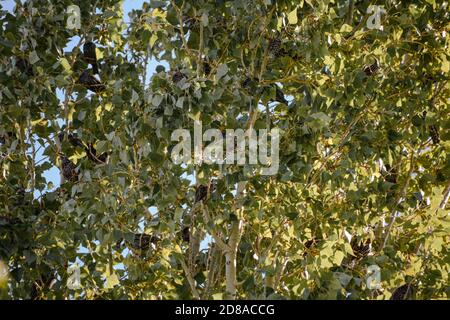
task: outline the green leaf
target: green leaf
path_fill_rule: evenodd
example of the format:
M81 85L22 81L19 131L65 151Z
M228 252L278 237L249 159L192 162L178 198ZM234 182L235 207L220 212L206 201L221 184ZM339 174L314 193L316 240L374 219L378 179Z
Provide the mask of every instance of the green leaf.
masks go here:
M208 15L207 13L203 13L201 17L201 22L205 28L206 27L207 27L209 22Z
M219 65L218 70L217 68L216 78L217 82L219 80L228 73L228 69L229 71L227 64L224 63L224 64Z
M155 95L152 100L152 104L153 106L158 107L161 103L164 97L161 95Z
M29 56L29 60L30 64L34 64L40 60L40 59L36 51L32 51Z

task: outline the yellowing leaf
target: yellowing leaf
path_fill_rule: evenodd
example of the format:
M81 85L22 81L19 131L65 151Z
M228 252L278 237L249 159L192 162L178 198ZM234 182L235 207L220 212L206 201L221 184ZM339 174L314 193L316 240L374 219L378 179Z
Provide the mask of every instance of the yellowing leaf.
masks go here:
M445 57L444 55L443 57L441 66L441 70L446 73L449 72L450 72L450 63Z
M114 273L108 276L107 275L105 287L109 289L110 289L119 284L119 280L116 274Z
M353 28L349 25L347 24L343 24L342 27L341 27L339 32L342 33L344 33L351 32Z
M288 20L290 24L297 24L298 20L297 15L297 8L296 8L288 14Z
M340 266L344 257L344 253L342 251L338 250L339 251L336 251L334 255L334 259L333 261L336 265Z
M97 47L96 49L96 53L97 59L103 59L103 51Z
M60 61L60 63L63 67L65 71L70 71L71 69L70 65L66 58L61 58Z
M153 46L158 39L157 35L155 34L153 34L150 39L150 46L153 47Z

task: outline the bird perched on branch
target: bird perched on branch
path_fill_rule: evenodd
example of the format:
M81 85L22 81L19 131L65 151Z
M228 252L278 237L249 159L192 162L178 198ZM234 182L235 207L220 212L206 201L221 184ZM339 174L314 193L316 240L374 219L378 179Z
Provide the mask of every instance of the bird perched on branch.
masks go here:
M356 259L362 259L366 257L370 254L372 248L371 243L372 242L368 239L367 241L361 242L355 241L357 240L352 241L351 245L353 252L356 257Z
M82 141L71 134L68 134L67 137L68 141L75 147L79 147L83 148L85 147ZM58 135L58 140L59 138L60 143L63 143L65 139L65 135L64 132L60 132Z
M246 77L242 83L241 84L243 89L249 94L254 94L256 91L260 90L259 85L259 79L256 77Z
M207 198L208 192L208 186L204 185L200 185L196 188L195 197L195 203L201 202L202 201Z
M412 285L410 284L404 284L396 289L392 294L390 300L407 300L411 299L414 293L415 289L416 288Z
M77 182L78 180L78 172L76 167L74 163L65 156L64 154L60 153L59 155L61 162L61 166L63 177L68 181L73 182Z
M102 153L101 155L97 155L97 151L94 146L92 142L87 145L80 139L76 137L72 134L68 134L67 139L72 146L77 147L84 149L89 160L95 163L104 163L107 161L108 155L107 153ZM61 143L65 140L63 131L57 135Z
M440 137L438 129L436 125L429 125L428 130L429 128L429 133L431 137L433 144L437 145L438 144L440 143Z
M88 70L84 70L76 83L84 86L89 90L96 93L100 93L104 91L106 88L104 84L103 84L92 75L90 74Z
M108 157L108 153L102 153L101 155L97 155L97 151L92 143L89 143L87 147L85 147L86 153L90 161L97 163L104 163L106 162Z
M284 92L277 86L279 85L274 84L275 90L275 99L270 99L271 102L277 102L282 103L288 105L288 101L285 98Z
M363 70L364 72L367 76L371 76L378 72L379 68L380 68L380 64L377 58L373 64L369 66L365 66Z
M189 226L185 226L182 230L182 237L183 241L189 243L190 241L190 230Z
M183 79L186 79L187 78L185 74L178 70L174 72L172 76L172 81L175 83L177 83Z
M397 183L397 178L398 174L396 169L395 167L391 167L389 164L385 164L385 169L381 171L381 173L383 176L385 180L386 181L395 184Z
M84 43L83 48L83 55L84 59L88 64L92 65L92 69L94 74L98 74L99 73L98 69L98 65L96 51L96 45L90 40L89 40Z
M211 72L211 66L209 62L205 59L204 59L202 63L203 71L206 76L209 76Z
M201 202L202 201L208 198L211 194L216 188L216 182L217 181L214 180L210 181L209 185L200 185L196 188L195 197L195 203Z
M133 248L141 250L148 250L150 246L150 244L155 244L159 241L158 237L146 234L135 234L133 244L132 243Z
M7 132L4 134L0 134L0 145L8 144L12 141L10 140L14 140L14 138L17 138L16 134L13 132Z
M282 41L278 38L274 38L269 40L269 44L268 49L271 56L277 58L286 54L288 53L282 48Z
M150 248L150 244L157 244L158 241L160 241L160 238L156 236L140 233L136 234L134 234L134 236L133 241L129 241L125 240L125 243L126 243L131 246L131 248L138 250L147 250ZM124 242L124 241L123 237L121 239L117 241L114 247L114 249L119 250L121 249Z
M279 86L276 86L276 96L275 101L282 103L287 105L288 103L288 102L285 98L285 96L282 90L277 87Z
M29 62L29 61L23 58L18 58L16 61L16 66L22 74L24 74L28 76L34 76L34 71L32 66Z

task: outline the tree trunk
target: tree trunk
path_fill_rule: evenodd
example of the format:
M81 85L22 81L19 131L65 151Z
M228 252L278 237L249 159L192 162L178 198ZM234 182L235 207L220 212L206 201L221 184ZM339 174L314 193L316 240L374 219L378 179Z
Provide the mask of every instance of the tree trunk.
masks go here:
M231 233L229 241L229 245L230 249L225 253L226 261L226 299L231 300L236 299L237 291L237 277L236 273L237 261L237 252L240 239L243 222L241 219L232 223Z

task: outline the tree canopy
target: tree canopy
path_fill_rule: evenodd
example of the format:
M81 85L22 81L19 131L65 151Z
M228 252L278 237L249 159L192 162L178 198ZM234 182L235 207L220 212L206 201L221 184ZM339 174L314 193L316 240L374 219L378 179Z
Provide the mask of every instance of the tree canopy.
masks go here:
M432 1L242 0L148 1L125 22L121 1L27 0L17 1L13 12L0 10L0 297L4 299L443 299L450 297L449 277L450 105L449 1ZM262 175L255 165L175 164L171 158L173 130L183 128L193 131L196 121L201 121L204 129L280 129L279 171L274 175ZM80 8L80 29L68 25L71 4ZM67 286L74 263L79 263L81 287ZM382 6L380 27L368 27L374 16L368 5ZM371 265L379 268L379 284L372 288L367 280ZM56 167L61 171L61 183L50 182L45 172ZM148 65L158 63L153 73Z

